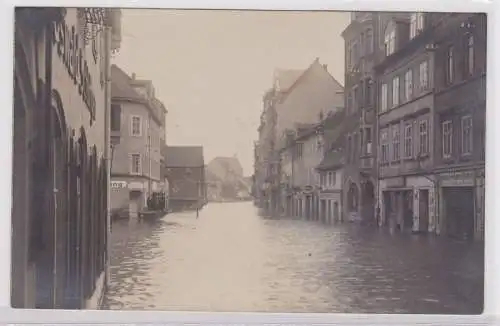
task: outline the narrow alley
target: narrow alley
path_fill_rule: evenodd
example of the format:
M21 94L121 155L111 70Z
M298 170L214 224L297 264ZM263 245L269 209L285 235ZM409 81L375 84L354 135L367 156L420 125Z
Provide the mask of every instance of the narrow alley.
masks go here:
M423 313L474 314L481 313L483 302L483 248L466 243L455 242L444 237L438 237L403 234L391 234L385 229L380 230L348 224L328 225L316 222L293 219L266 219L258 216L256 208L249 202L235 203L211 203L202 210L197 220L196 213L187 212L172 214L154 222L119 221L112 225L111 279L105 304L108 309L133 309L202 311L282 312L395 313Z

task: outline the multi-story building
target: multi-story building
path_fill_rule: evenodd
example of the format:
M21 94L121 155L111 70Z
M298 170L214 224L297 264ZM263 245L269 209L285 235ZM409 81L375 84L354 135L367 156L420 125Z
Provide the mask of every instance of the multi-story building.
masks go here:
M416 12L418 13L379 13L380 30L384 32L377 45L380 52L380 56L375 69L377 75L379 96L378 111L378 139L379 149L378 172L379 181L378 190L378 201L381 217L380 223L403 230L428 232L435 229L435 212L433 204L435 200L434 188L435 180L430 168L434 159L433 155L435 142L431 141L434 137L433 127L435 123L434 118L434 74L435 64L433 46L429 43L438 14Z
M435 113L433 130L435 134L433 152L434 158L434 171L437 181L437 189L439 208L435 232L452 236L484 240L484 192L485 136L486 82L486 14L457 14L443 14L442 22L435 29L432 34L435 50L435 72L434 77L435 97L434 101Z
M189 210L202 208L207 203L207 194L205 174L206 167L204 161L203 150L203 146L169 146L166 148L165 161L165 168L169 186L169 206L170 210L175 211Z
M375 92L376 86L373 68L376 58L376 47L379 43L380 28L378 24L378 13L370 12L354 12L351 17L351 21L342 34L345 41L345 102L346 116L344 122L346 133L345 155L346 163L344 167L343 180L344 215L350 220L374 221L375 203L375 187L377 183L376 168L376 151L374 151L375 141L374 137L376 124L375 105L377 97Z
M15 33L13 175L11 305L17 308L81 309L86 308L95 309L102 298L107 281L109 221L107 214L109 181L109 131L107 127L110 108L109 64L111 52L119 48L119 30L120 10L99 8L19 8L15 12ZM98 32L87 33L90 29Z
M317 165L320 163L323 157L323 144L322 135L320 132L320 123L304 125L297 126L293 147L295 152L293 156L292 167L293 171L291 183L294 190L293 196L294 200L295 210L298 216L308 219L315 220L319 219L318 208L318 198L320 182L319 174L316 170Z
M275 139L276 112L274 107L275 99L275 93L274 89L269 89L263 97L263 110L261 114L260 123L258 130L259 136L258 140L255 144L254 154L255 158L254 165L255 170L254 174L256 183L254 188L256 192L256 202L258 207L263 208L266 212L270 212L270 179L272 175L272 170L275 165L273 162L273 155Z
M327 223L343 221L343 201L342 194L344 158L344 148L345 143L343 123L346 111L342 110L328 117L321 123L320 132L323 138L323 157L320 163L316 168L320 177L319 205L318 210L320 220Z
M165 137L165 119L167 111L165 107L155 96L154 89L151 81L136 79L135 74L130 77L121 69L113 64L112 68L112 88L111 129L112 137L120 139L113 144L113 155L111 177L111 210L124 210L132 217L137 217L138 212L146 207L148 198L152 198L155 193L165 193L165 184L161 174L162 148Z

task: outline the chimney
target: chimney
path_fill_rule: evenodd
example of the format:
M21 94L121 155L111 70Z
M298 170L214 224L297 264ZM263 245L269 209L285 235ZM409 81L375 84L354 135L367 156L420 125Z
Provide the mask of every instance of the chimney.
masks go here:
M327 64L323 64L324 69L327 70L328 70L328 65Z
M132 78L134 81L136 78L136 73L132 73L131 79Z

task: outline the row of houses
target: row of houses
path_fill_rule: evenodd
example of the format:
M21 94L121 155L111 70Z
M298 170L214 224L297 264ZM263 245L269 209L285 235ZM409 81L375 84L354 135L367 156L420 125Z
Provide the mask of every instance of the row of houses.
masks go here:
M156 96L152 80L138 79L135 73L129 75L121 68L116 65L111 65L111 115L110 119L111 141L111 210L114 217L121 218L137 218L139 212L147 209L164 210L181 210L199 205L199 201L204 202L206 197L205 192L203 148L199 146L167 146L166 133L166 119L168 112L167 108Z
M350 220L408 231L429 233L480 240L484 240L484 190L486 79L486 15L475 13L448 13L358 12L351 14L351 21L342 34L345 41L345 85L325 91L309 80L299 77L293 82L295 87L282 92L275 86L265 97L258 142L255 147L255 195L257 204L271 213L326 220ZM338 100L331 99L324 104L317 104L328 93L342 96L341 108L325 113L324 108L335 107Z

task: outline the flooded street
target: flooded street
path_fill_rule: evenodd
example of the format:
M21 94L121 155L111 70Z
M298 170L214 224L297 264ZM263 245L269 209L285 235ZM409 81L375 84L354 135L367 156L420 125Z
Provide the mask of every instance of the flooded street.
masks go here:
M112 239L112 278L106 301L107 309L200 310L204 311L281 312L423 313L466 314L482 313L483 299L482 269L483 261L482 247L467 243L454 242L448 239L404 234L391 235L388 231L352 225L325 225L318 222L288 219L265 219L258 216L257 211L250 202L236 203L213 203L201 210L198 220L193 212L171 214L155 222L120 221L113 224Z

